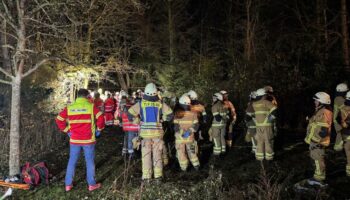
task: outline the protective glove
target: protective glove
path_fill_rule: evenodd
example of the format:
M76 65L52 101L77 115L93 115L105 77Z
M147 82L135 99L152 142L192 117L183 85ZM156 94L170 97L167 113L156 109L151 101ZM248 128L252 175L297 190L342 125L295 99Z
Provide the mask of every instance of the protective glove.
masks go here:
M69 138L71 138L71 134L73 133L69 132L67 134Z
M98 130L96 130L95 135L96 138L99 138L101 134L102 133Z
M222 116L220 115L216 115L215 118L216 121L219 122L222 120Z
M269 115L268 117L268 121L271 123L277 118L273 115Z
M187 138L191 135L191 131L190 130L186 130L182 135L183 138Z

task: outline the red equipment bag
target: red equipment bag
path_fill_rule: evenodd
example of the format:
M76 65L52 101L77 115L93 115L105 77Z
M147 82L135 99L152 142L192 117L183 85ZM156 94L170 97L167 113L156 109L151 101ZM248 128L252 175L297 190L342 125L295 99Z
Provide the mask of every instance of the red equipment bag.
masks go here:
M42 183L48 184L49 182L49 171L44 162L40 162L32 166L31 167L29 162L25 162L27 163L22 167L21 173L22 171L22 178L24 182L31 185L36 186Z

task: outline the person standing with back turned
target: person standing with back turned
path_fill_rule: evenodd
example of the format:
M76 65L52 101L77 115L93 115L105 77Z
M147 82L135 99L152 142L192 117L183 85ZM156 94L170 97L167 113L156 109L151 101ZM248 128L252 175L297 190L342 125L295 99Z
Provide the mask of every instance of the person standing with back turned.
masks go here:
M88 190L91 191L95 190L101 187L101 183L96 183L95 178L95 166L94 162L96 138L100 136L100 132L104 127L105 123L103 114L94 104L90 103L88 98L89 92L85 89L80 89L78 92L76 101L62 110L56 118L56 123L59 129L70 137L70 154L65 180L65 189L67 192L71 190L73 186L72 184L76 165L81 151L83 149L86 163L86 173L88 185Z
M158 96L158 91L156 86L153 82L146 85L144 95L140 103L137 103L129 109L130 118L140 116L141 123L140 126L140 136L142 139L141 143L142 163L142 178L147 184L152 177L154 172L154 177L159 183L163 175L163 171L162 150L164 142L163 139L163 134L162 121L169 121L173 118L172 111L169 106L161 102Z

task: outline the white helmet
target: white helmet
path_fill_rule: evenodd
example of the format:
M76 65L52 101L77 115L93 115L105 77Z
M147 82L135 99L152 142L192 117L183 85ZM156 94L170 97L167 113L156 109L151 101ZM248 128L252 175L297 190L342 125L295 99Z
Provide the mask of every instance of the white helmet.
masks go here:
M325 104L327 105L331 104L331 100L329 95L327 93L323 92L318 92L314 95L313 99L321 103L321 104Z
M256 93L256 97L258 97L266 95L266 90L263 88L261 88L257 90Z
M347 84L345 83L341 83L336 86L336 91L339 92L345 92L349 90Z
M156 85L153 83L148 83L145 88L145 94L149 96L156 96L158 95L158 91Z
M219 92L223 95L224 95L228 94L228 92L224 90L222 90Z
M267 94L269 91L269 93L273 93L273 87L268 85L264 87L264 88Z
M192 90L190 90L187 94L191 100L197 100L198 98L198 96L196 92Z
M218 100L223 101L223 95L220 93L215 93L214 95Z
M350 92L349 90L346 94L346 100L350 100Z
M252 91L249 96L251 99L255 99L257 96L256 91Z
M191 99L186 95L182 95L179 100L179 103L183 105L191 105Z
M127 97L129 95L123 90L121 90L119 94L120 97L124 97L123 96Z

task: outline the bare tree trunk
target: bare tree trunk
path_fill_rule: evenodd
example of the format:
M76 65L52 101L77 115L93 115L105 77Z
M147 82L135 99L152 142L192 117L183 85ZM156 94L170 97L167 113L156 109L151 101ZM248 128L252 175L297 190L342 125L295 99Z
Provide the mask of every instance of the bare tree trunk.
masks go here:
M18 75L13 79L12 84L12 89L11 110L11 114L10 135L10 146L9 167L9 174L11 175L15 175L20 173L20 119L20 102L21 96L20 92L21 86L21 77L22 76Z
M168 0L168 24L169 42L169 53L170 63L173 64L175 59L175 55L174 38L174 27L173 20L172 9L171 5L172 0Z
M246 31L245 46L244 50L245 49L244 53L245 57L246 60L249 61L251 60L252 51L251 36L252 26L251 17L251 13L250 11L252 2L251 0L247 0L246 3L246 13L247 17L246 22Z
M119 83L121 87L124 91L128 91L128 87L126 82L124 78L124 74L119 72L117 74L117 78Z
M349 47L349 39L347 21L347 9L346 0L341 0L341 18L342 36L343 40L342 41L343 53L343 57L344 61L345 69L347 72L350 72Z

